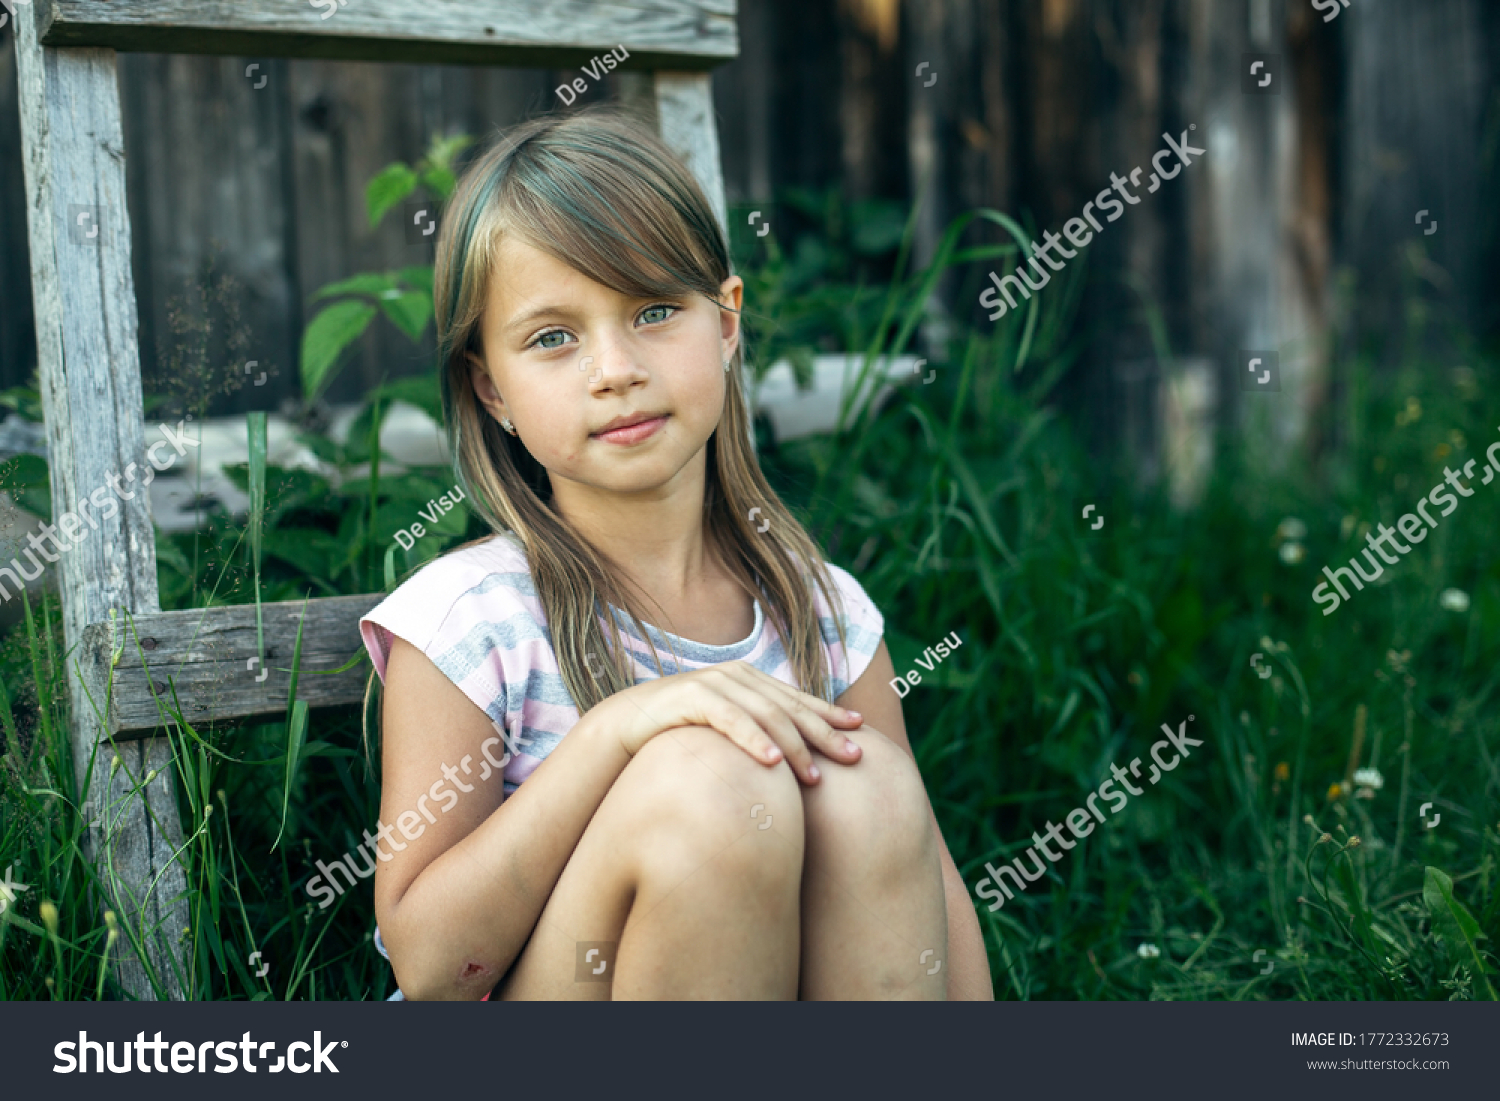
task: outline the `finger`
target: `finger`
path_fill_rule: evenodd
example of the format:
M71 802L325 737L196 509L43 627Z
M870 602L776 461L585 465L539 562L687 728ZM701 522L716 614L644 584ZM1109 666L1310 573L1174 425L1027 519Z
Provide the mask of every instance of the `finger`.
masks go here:
M772 678L771 683L765 690L767 695L776 701L783 708L806 742L831 758L845 764L851 764L858 760L862 752L860 746L844 731L831 726L822 715L803 702L808 696Z
M697 717L677 725L703 725L712 727L766 766L774 766L786 756L785 750L757 718L729 696L707 687L700 687L701 696L695 709Z
M755 683L775 688L780 692L792 694L806 707L831 724L856 728L863 724L863 716L858 712L842 707L800 690L743 661L738 661L715 667L748 683Z
M728 680L720 687L726 697L750 714L766 733L770 735L782 749L790 766L799 779L808 784L816 783L820 775L810 750L808 740L791 716L787 707L782 701L756 689L744 686L732 680ZM813 722L820 722L814 715ZM827 731L832 729L822 724Z

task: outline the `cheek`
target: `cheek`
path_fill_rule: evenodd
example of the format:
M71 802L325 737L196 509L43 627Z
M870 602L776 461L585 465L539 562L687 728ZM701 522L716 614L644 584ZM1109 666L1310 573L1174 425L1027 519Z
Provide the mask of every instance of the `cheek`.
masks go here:
M517 407L517 419L521 421L527 447L538 461L548 467L567 463L576 458L575 447L582 441L587 425L583 410L579 402L571 401L554 393L533 396L531 401Z
M728 375L721 369L706 372L696 372L679 383L678 395L679 414L695 424L704 426L710 433L721 421L729 391Z

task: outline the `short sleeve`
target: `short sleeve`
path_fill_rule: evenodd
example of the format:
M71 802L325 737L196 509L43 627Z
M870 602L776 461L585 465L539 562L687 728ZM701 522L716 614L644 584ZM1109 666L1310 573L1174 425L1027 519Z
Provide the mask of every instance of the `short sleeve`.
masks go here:
M550 653L545 631L538 620L531 581L522 552L505 540L497 539L438 558L411 577L360 620L361 637L383 684L394 638L399 636L418 649L504 732L519 724L539 652Z
M840 608L830 609L821 592L817 591L816 601L823 640L829 659L831 700L835 700L857 681L869 666L882 640L884 623L883 616L860 584L846 571L829 563L827 568L835 586ZM839 625L843 626L843 641L839 634Z

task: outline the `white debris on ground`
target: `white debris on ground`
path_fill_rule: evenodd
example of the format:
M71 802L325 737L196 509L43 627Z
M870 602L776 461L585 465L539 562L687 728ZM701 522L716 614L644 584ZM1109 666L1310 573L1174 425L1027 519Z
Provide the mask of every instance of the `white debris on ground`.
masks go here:
M165 472L156 474L148 488L153 520L164 533L188 532L200 527L219 505L239 520L248 513L249 500L222 468L247 462L248 432L244 414L185 422L185 436L199 442ZM841 397L852 388L864 362L862 355L825 355L815 357L812 387L799 391L789 362L774 363L753 391L755 412L766 417L778 442L830 432L837 426ZM381 430L382 474L397 475L414 466L450 466L443 429L418 407L396 401L389 410ZM267 459L270 466L315 472L337 486L342 479L367 475L368 464L337 470L300 441L294 422L278 412L267 413ZM874 389L876 405L887 399L897 385L923 386L936 380L936 372L915 355L888 357L873 365L863 389ZM20 508L5 494L0 492L0 563L6 562L27 545L27 535L40 530L41 519ZM18 453L47 455L45 427L12 415L0 422L0 463ZM342 446L362 405L333 406L329 436ZM56 570L47 570L26 588L32 593L56 586ZM166 439L158 421L145 424L145 448Z

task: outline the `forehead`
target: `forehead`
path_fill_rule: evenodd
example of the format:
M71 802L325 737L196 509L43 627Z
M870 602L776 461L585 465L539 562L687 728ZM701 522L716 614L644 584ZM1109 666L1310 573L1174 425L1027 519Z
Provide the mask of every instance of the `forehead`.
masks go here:
M549 298L556 294L574 295L589 292L615 294L613 290L592 280L576 269L514 234L505 234L496 250L488 297L491 305L507 310L532 308L540 298Z

